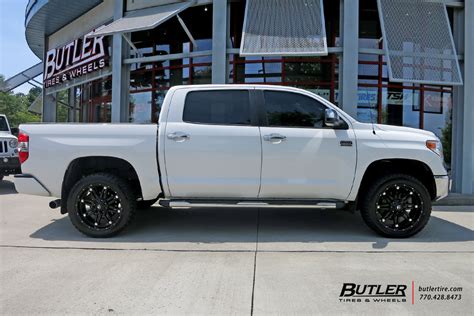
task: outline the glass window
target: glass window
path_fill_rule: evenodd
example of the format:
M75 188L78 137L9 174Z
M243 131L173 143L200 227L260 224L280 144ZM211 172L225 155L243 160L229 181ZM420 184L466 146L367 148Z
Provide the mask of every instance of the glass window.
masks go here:
M304 127L319 128L323 127L324 115L326 107L316 100L300 94L276 91L264 91L265 101L265 109L269 126L280 127Z
M0 117L0 131L6 131L10 130L8 128L7 122L5 118L6 117Z
M251 120L249 96L249 92L245 90L217 90L215 91L196 91L188 93L185 103L183 117L183 121L187 122L229 125L250 125Z

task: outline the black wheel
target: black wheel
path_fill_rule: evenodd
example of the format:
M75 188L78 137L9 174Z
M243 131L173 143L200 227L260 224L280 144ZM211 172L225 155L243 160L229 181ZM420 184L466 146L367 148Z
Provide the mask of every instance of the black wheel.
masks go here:
M421 231L427 225L431 212L431 200L429 192L423 184L415 178L408 175L398 174L394 175L387 175L376 181L371 185L362 199L361 210L361 214L367 225L382 236L396 238L404 238L412 236Z
M146 200L138 201L137 204L137 208L140 209L147 209L151 207L153 205L158 201L158 198L151 200Z
M118 177L110 174L103 173L99 173L84 177L74 185L67 199L67 206L69 217L72 223L79 231L88 236L101 238L110 237L117 234L128 226L134 215L136 207L136 198L133 191L125 181Z
M0 175L0 181L2 181L4 177L3 175Z

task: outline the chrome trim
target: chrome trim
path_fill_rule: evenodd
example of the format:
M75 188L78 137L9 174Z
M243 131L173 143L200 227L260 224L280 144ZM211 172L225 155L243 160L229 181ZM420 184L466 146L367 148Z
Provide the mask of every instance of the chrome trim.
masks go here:
M287 137L283 135L276 133L270 133L272 134L264 135L263 138L266 141L280 141L286 140Z
M312 204L271 204L264 202L248 202L228 203L230 204L220 202L212 203L192 203L184 201L170 201L169 207L174 208L181 208L204 207L212 207L235 208L251 208L255 207L268 208L277 208L282 207L320 209L337 209L337 203L324 202Z
M438 176L434 176L436 188L436 196L435 200L437 201L442 199L448 195L449 194L450 180L448 175L436 175Z

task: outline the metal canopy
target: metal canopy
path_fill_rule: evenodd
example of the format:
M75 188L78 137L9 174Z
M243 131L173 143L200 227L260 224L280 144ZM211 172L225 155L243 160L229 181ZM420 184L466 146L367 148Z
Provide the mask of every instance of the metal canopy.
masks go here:
M31 85L36 86L41 86L41 84L33 79L35 78L43 73L43 63L41 62L23 71L8 79L4 81L4 86L0 88L1 92L7 92L12 90L21 85L30 81L37 83Z
M242 39L240 47L240 55L257 55L261 56L276 55L280 56L291 55L311 55L315 56L328 54L323 5L323 0L301 0L297 1L281 0L247 0L243 29Z
M462 80L459 63L455 47L445 4L440 2L421 0L378 0L378 7L385 49L387 54L388 70L390 81L397 82L410 82L424 84L455 85L462 85Z
M94 32L91 36L98 36L111 35L117 33L125 33L138 31L152 29L163 23L174 16L178 14L192 5L193 5L194 1L188 1L186 2L181 2L139 10L127 12L125 16Z

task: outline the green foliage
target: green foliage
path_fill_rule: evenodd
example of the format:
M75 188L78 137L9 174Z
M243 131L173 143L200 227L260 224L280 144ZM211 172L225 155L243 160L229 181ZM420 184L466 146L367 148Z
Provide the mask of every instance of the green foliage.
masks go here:
M6 114L11 126L12 127L18 127L18 125L23 123L38 122L41 120L41 117L28 111L28 108L31 104L41 92L41 88L32 88L27 95L20 93L14 94L10 92L6 93L4 92L0 92L0 114ZM4 76L0 74L0 87L4 85Z
M64 105L68 104L68 90L63 90L57 93L57 104L56 121L59 122L68 122L68 107Z

